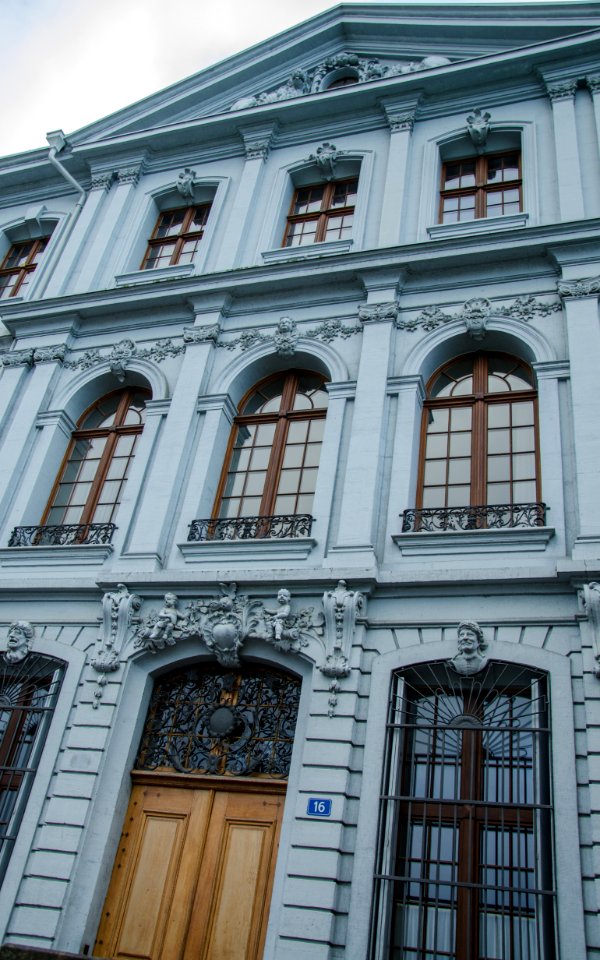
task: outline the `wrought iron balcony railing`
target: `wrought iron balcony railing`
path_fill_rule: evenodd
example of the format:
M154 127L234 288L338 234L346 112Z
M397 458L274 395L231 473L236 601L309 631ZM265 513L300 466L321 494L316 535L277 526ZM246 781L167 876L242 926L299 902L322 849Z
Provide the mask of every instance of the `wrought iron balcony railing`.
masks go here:
M190 525L188 537L188 541L208 541L293 538L310 536L313 520L313 516L306 514L294 514L296 515L254 516L234 518L202 519L194 520Z
M429 532L466 531L484 529L542 527L546 522L546 503L526 503L517 504L409 509L403 512L402 532Z
M76 524L21 526L13 529L9 542L10 547L73 545L106 545L111 543L116 526L112 523L90 523L88 524Z

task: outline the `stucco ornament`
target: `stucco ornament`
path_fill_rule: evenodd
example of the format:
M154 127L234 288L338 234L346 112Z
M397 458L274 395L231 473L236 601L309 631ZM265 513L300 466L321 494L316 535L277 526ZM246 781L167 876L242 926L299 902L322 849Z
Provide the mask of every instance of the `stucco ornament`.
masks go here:
M478 147L485 145L489 132L491 115L488 111L484 112L479 108L475 108L472 113L466 117L467 127L467 131L474 145Z
M391 320L396 321L399 310L399 304L396 300L391 302L379 303L370 305L366 304L360 305L358 309L359 320L363 323L376 323Z
M35 348L33 360L35 364L51 362L61 362L65 359L67 348L65 344L58 344L42 347Z
M16 350L5 353L2 356L2 365L6 367L27 366L32 366L34 361L34 349L24 349L22 350Z
M581 598L584 611L588 618L592 632L594 648L594 656L596 664L594 670L594 676L600 680L600 583L594 581L584 585L580 593Z
M524 295L517 298L510 304L495 304L484 298L473 298L465 303L457 312L452 313L446 312L438 306L425 307L416 317L396 321L396 327L412 332L420 328L428 332L457 319L464 321L468 331L472 337L471 329L477 333L486 328L489 321L492 317L507 318L527 322L538 317L546 317L563 309L560 300L554 300L549 302L540 300L532 295Z
M306 162L312 162L317 166L322 177L327 183L335 178L335 169L338 158L348 151L338 150L333 143L325 142L309 155Z
M102 354L98 348L93 348L84 352L78 359L64 362L64 368L86 370L108 361L112 372L121 382L125 379L125 371L133 358L150 359L160 363L168 357L177 356L185 351L185 342L180 344L174 344L170 338L161 338L149 347L139 347L131 339L125 339L114 345L109 354Z
M11 624L8 631L6 650L1 654L5 662L12 665L20 663L26 658L32 647L34 636L34 629L30 622L22 620L18 620Z
M487 646L482 630L478 623L466 620L460 623L457 629L457 637L458 651L456 655L447 662L449 666L462 676L467 677L473 676L485 668L488 662L484 652Z
M574 297L597 296L600 292L600 277L591 277L574 280L562 280L558 282L558 292L563 298Z
M90 662L92 667L98 675L97 688L94 692L94 708L97 708L107 681L106 675L119 669L119 656L130 627L139 620L137 614L142 604L141 598L135 594L130 594L125 584L118 584L116 591L106 592L103 597L97 650Z
M485 337L487 329L487 325L491 312L491 303L485 298L474 298L464 304L461 313L463 319L465 323L467 333L474 341L482 341Z
M273 336L274 343L277 354L282 357L292 357L296 354L296 349L299 336L297 331L295 322L289 317L282 317Z
M183 171L180 172L177 178L175 186L180 195L184 198L194 199L194 188L197 174L196 171L186 167Z
M364 597L360 592L348 590L346 581L340 580L334 590L324 592L323 600L326 634L326 654L324 662L319 669L327 677L331 679L329 690L329 716L333 716L337 702L337 695L340 687L339 680L350 675L350 656L357 617L364 605Z
M116 378L121 382L125 381L126 370L129 362L136 353L136 347L134 342L129 339L123 339L114 345L108 359L111 371Z
M151 612L134 631L134 647L153 653L182 639L194 638L202 640L221 665L232 668L239 666L242 649L248 639L259 639L271 644L280 651L297 653L313 639L318 639L323 633L322 619L309 607L293 611L290 590L281 587L277 597L278 607L273 609L267 608L263 601L238 594L236 584L220 583L221 595L216 598L190 601L182 612L177 609L176 602L167 602L169 595L165 595L165 604L162 610Z

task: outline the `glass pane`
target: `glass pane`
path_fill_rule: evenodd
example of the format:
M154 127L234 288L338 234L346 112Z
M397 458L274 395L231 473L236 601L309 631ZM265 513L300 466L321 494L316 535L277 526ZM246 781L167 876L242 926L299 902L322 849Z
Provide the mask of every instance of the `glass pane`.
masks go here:
M428 410L428 433L442 432L446 433L448 429L449 419L449 408L437 408Z
M290 445L288 444L285 449L283 461L283 469L302 466L304 450L305 450L304 445Z
M280 476L278 487L278 494L296 493L298 489L300 480L301 472L300 470L283 470Z
M324 186L319 185L315 186L302 188L297 191L293 209L293 214L303 214L315 212L320 210L324 192Z
M448 440L447 434L429 434L427 438L426 449L426 458L429 459L445 457L447 456Z
M470 479L471 463L470 459L462 459L458 460L449 460L448 481L450 484L469 483Z
M490 430L488 433L488 451L490 454L499 453L510 453L510 431L506 429L504 430Z
M422 499L422 506L425 508L436 508L445 506L446 491L446 487L430 487L424 489Z
M325 418L321 418L317 419L309 420L309 440L312 442L319 442L322 440L325 428Z
M488 478L489 482L496 482L510 479L510 456L490 456L488 459Z
M445 459L440 461L427 461L425 465L424 478L424 483L426 486L443 484L446 482L446 463Z
M102 400L94 406L80 423L80 429L85 430L93 430L113 425L115 414L119 405L122 395L119 393Z
M470 486L452 486L448 487L447 502L448 507L462 506L470 505Z
M518 402L511 405L512 415L512 422L514 426L520 426L533 425L534 421L534 406L532 401L525 401L523 402Z
M275 502L274 514L294 515L296 511L296 500L295 496L283 495L281 496L277 495Z
M240 501L239 516L257 516L259 513L261 498L259 497L245 497Z
M513 475L515 480L525 480L534 478L536 474L535 454L520 454L513 457Z
M521 481L513 484L513 502L517 503L536 502L537 500L537 489L535 481Z
M256 427L256 444L259 446L271 445L273 441L276 425L273 423L267 423L265 424L261 424Z
M304 420L302 421L294 421L290 422L288 430L287 439L287 443L297 443L306 441L308 431L309 421Z
M250 468L253 470L260 470L258 469L266 470L271 454L271 446L266 447L257 447L253 449L250 459Z
M491 505L508 504L512 502L511 495L510 484L506 483L488 483L487 503Z
M472 407L454 407L451 411L451 427L453 431L470 430L471 427Z
M321 443L315 443L307 445L304 461L305 466L318 466L320 457Z
M303 469L300 487L300 492L305 493L314 492L316 485L317 469Z
M503 427L508 427L510 423L509 405L504 403L500 404L490 404L487 409L488 417L488 425L490 428Z
M246 484L245 491L246 495L261 495L264 487L264 483L266 475L266 472L262 471L257 471L259 472L246 474Z
M454 457L471 455L471 432L465 432L463 433L452 433L450 436L450 454Z
M248 399L240 411L246 415L265 412L265 406L269 403L269 410L277 412L279 410L284 384L284 377L278 377L261 385ZM280 401L274 405L268 402L276 399Z

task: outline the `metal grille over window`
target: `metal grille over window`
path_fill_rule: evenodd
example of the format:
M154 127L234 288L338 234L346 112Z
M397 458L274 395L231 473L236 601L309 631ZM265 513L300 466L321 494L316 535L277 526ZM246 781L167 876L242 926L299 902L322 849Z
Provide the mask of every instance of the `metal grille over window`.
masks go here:
M50 658L29 653L24 661L12 664L0 659L0 881L4 875L18 832L62 681L63 667L61 662Z
M255 667L237 672L207 668L190 668L157 680L151 701L136 765L137 769L152 770L169 768L178 772L226 776L260 776L280 779L288 777L300 694L300 680L278 671Z
M550 736L545 675L510 664L491 662L475 677L461 677L444 661L399 671L393 678L388 718L384 789L381 799L380 829L371 958L385 960L552 960L554 956L554 893L552 859L552 814L549 779Z

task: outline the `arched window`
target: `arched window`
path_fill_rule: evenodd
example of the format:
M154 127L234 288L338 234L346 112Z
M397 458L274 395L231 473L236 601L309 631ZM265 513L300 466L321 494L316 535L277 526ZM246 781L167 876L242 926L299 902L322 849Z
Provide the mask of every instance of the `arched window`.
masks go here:
M72 436L72 440L57 480L42 522L51 527L76 525L85 529L92 525L106 525L112 523L121 500L139 436L143 430L146 401L150 394L141 388L133 387L112 393L98 401L84 414Z
M549 717L546 675L511 664L490 662L474 677L461 677L444 661L402 670L394 676L389 709L386 766L382 801L371 958L376 959L431 960L443 957L464 960L552 960L554 953L554 890L552 860L552 813L549 768Z
M221 539L301 535L310 532L310 520L328 399L323 377L311 372L294 370L265 379L243 399L235 420L212 520L205 523L204 535L192 539L216 538Z
M427 517L441 518L447 529L456 522L457 527L539 525L544 521L540 493L537 433L537 400L532 371L518 359L502 354L476 353L452 360L435 373L428 386L423 418L420 466L417 499L420 529L427 529Z
M18 832L62 681L63 665L60 661L29 652L24 658L7 651L0 660L0 883L4 875ZM24 626L18 623L12 628Z

